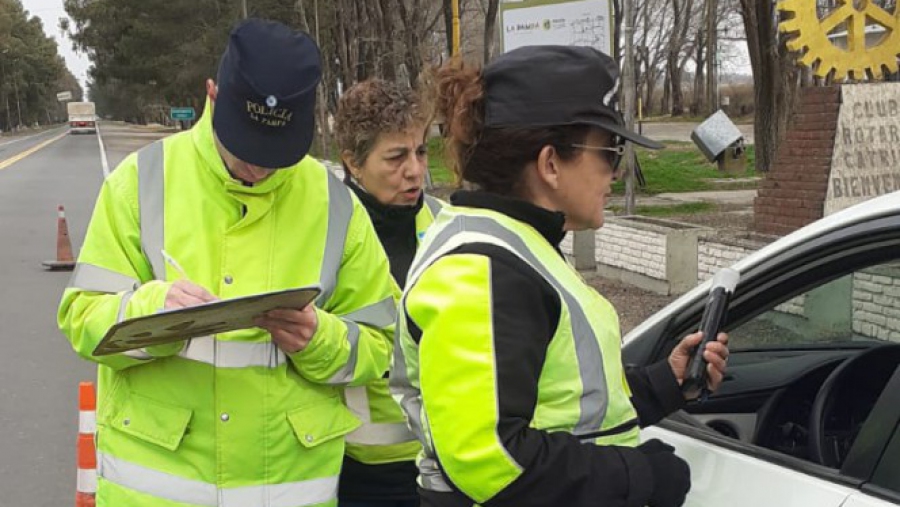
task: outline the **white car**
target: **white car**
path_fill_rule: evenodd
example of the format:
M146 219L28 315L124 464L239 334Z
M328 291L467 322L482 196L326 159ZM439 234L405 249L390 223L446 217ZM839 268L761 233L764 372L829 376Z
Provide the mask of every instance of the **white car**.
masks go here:
M726 377L720 390L702 402L691 403L684 410L642 432L642 439L659 438L673 445L692 468L692 488L685 505L697 507L867 507L900 505L900 220L900 195L898 191L843 210L782 238L731 266L742 274L729 306L725 329L730 335L730 355ZM666 357L677 340L698 328L710 285L708 281L666 307L625 337L624 360L630 364L647 364Z

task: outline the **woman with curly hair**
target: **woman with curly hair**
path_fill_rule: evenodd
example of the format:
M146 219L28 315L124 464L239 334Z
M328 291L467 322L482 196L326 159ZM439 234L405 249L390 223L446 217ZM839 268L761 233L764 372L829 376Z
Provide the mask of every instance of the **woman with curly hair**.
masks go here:
M364 204L388 256L391 272L398 285L402 288L419 242L441 207L441 202L425 193L427 166L426 134L428 123L427 114L418 95L412 90L383 80L371 79L357 84L346 91L340 99L336 119L336 133L347 184ZM415 458L421 447L408 428L400 407L390 396L387 377L364 386L347 388L345 394L347 405L362 420L362 427L347 435L347 448L339 488L339 507L414 507L418 505Z

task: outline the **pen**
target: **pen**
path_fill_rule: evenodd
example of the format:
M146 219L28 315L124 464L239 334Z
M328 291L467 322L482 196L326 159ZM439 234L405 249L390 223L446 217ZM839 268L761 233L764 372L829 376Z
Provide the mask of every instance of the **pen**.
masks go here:
M175 269L182 279L186 281L190 281L184 270L176 260L171 256L162 248L161 253L165 260L171 267Z

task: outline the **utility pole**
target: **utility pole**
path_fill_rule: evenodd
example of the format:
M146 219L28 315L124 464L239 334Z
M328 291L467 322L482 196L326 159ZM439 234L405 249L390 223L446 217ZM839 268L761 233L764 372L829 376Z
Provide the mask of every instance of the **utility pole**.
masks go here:
M452 37L452 52L451 57L459 54L460 48L460 30L459 7L459 0L452 0L451 4L452 6L452 26L453 30Z
M713 113L719 108L718 99L718 86L717 59L718 55L717 46L717 0L706 0L706 21L707 43L706 54L707 52L706 67L706 90L707 94L706 101L709 115Z
M18 114L18 123L17 127L22 127L22 120L20 102L18 89L17 82L17 78L14 77L13 81L16 99L17 110Z
M330 158L331 154L330 150L331 146L330 137L330 126L328 120L328 99L325 90L328 82L328 64L322 66L322 83L318 88L319 100L321 103L321 127L323 150L322 148L323 157ZM314 1L314 11L316 40L320 42L319 21L318 0Z
M5 88L7 80L7 76L5 70L5 55L9 52L9 48L0 51L0 74L2 74L2 83L0 83L0 91L2 91L3 97L5 104L7 122L6 123L6 127L7 131L11 131L12 129L9 105L9 98Z
M623 101L622 108L626 129L633 130L634 124L635 92L634 49L634 9L633 0L623 0L623 13L624 21L623 25L625 53L622 72ZM626 214L633 215L635 211L635 156L633 143L627 143L623 161L626 165L625 178L626 196L625 194Z
M248 13L247 0L242 0L242 6L243 18L246 19L248 18Z

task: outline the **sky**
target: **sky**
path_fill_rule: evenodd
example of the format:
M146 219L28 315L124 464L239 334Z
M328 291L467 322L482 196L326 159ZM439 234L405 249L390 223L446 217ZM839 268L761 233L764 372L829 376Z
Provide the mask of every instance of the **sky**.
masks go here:
M67 16L63 6L63 0L21 0L25 9L33 16L41 17L46 35L56 40L59 47L58 51L63 57L69 70L75 75L82 87L86 92L87 72L91 64L86 54L74 52L71 42L59 29L59 19ZM723 54L721 73L750 74L749 58L746 52L746 43L732 44L723 43L721 47Z
M86 55L82 53L76 53L72 48L71 41L59 31L59 18L67 17L63 4L63 0L21 0L24 7L31 16L38 16L42 21L45 33L57 41L59 54L64 58L67 66L78 80L82 87L86 92L87 71L91 64Z

